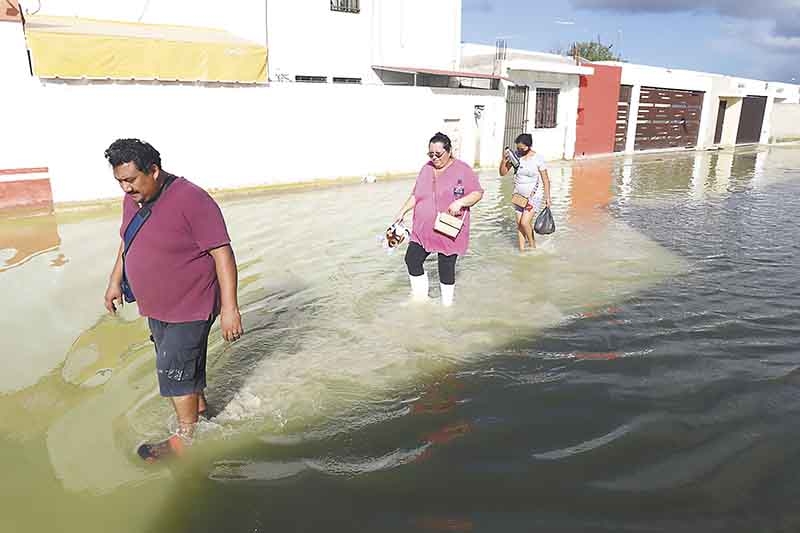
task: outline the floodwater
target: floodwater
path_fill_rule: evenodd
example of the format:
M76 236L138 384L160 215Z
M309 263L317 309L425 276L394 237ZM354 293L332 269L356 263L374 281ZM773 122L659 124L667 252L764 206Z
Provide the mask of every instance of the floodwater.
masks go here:
M388 255L375 241L411 189L408 179L221 199L239 263L245 338L226 345L215 328L210 341L208 397L217 416L203 426L190 458L170 465L143 465L133 451L141 440L166 435L174 421L156 390L153 355L144 322L129 305L118 318L104 315L102 296L118 242L119 210L101 209L0 222L0 293L3 297L0 391L0 532L158 532L373 531L378 532L505 531L795 531L800 529L796 472L800 464L800 259L800 146L594 160L551 168L556 234L540 238L537 252L517 253L509 186L491 172L481 174L486 195L474 212L471 252L458 263L457 305L447 310L439 306L435 261L426 264L432 279L431 303L410 305L402 253Z

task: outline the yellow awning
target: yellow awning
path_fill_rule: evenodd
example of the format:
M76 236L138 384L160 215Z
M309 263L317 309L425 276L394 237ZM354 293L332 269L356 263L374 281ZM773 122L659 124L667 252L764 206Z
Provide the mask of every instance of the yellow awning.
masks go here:
M222 30L192 27L161 25L49 16L26 17L25 31L35 75L41 78L185 81L260 83L266 82L267 62L267 51L264 46L242 39Z

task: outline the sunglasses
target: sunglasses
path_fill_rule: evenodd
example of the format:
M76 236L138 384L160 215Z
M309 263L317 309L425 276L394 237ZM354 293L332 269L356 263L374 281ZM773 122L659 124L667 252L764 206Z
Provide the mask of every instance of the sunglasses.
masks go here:
M444 151L439 153L433 152L428 152L427 156L431 159L440 159L448 152Z

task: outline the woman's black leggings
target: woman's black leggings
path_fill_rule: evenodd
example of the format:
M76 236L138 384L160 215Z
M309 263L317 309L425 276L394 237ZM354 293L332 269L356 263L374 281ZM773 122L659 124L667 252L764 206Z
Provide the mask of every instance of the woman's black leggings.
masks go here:
M410 242L405 256L405 260L410 276L420 276L424 274L423 264L430 253L425 250L422 246L415 242ZM455 285L455 267L458 254L446 255L438 253L438 269L440 282L445 285Z

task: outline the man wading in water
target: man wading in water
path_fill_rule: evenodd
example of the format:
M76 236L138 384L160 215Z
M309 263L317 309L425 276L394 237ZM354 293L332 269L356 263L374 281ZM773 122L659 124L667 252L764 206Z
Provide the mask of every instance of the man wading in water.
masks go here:
M170 398L178 420L178 432L162 442L143 444L138 449L139 456L150 462L181 453L191 442L199 416L207 416L207 406L204 393L206 385L206 356L209 330L219 314L223 338L228 342L238 340L243 333L237 298L237 268L223 216L217 204L204 190L183 178L171 175L162 169L160 155L150 144L136 139L118 139L104 153L113 170L114 176L125 193L120 233L123 238L105 295L105 307L113 314L124 301L136 301L141 315L147 317L152 339L155 345L157 375L161 396Z

